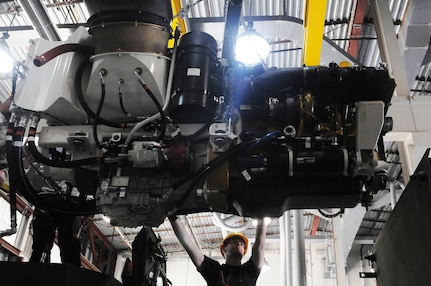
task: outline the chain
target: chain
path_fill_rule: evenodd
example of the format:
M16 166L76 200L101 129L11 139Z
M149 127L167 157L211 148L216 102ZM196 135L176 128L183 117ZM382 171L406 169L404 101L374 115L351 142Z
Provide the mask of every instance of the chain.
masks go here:
M188 4L185 8L181 8L179 12L175 15L173 16L174 20L175 18L179 18L181 19L185 18L187 13L195 6L204 0L196 0L194 3L190 4Z

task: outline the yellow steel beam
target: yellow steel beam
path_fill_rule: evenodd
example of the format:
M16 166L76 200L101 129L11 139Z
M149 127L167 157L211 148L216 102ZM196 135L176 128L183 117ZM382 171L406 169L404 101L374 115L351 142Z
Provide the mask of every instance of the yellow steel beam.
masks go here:
M320 65L320 60L322 47L324 28L325 19L327 6L327 0L306 0L306 3L304 19L304 37L303 60L303 64L306 66L313 66Z
M186 23L186 22L182 16L181 18L181 12L183 8L181 0L171 0L172 11L174 17L171 24L172 30L174 33L177 27L178 27L180 31L181 36L187 32L188 30ZM172 38L168 43L168 47L173 47L174 41Z

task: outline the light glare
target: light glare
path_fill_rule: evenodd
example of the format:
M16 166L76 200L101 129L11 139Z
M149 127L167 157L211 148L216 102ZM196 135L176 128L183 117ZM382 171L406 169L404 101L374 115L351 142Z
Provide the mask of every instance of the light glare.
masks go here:
M4 51L5 50L0 49L0 71L1 73L5 73L9 72L13 69L14 63L10 55Z
M269 45L267 41L263 37L257 33L252 31L248 31L241 35L237 40L235 50L235 59L240 62L246 65L253 65L261 63L269 54Z

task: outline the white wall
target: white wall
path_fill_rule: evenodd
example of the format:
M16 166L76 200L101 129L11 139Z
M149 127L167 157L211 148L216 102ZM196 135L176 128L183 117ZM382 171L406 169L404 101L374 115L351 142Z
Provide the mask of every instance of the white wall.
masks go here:
M205 286L207 285L204 279L200 275L193 264L190 259L169 259L167 262L167 278L171 281L173 286L187 286L191 285L198 286Z
M372 272L371 265L368 260L364 259L361 261L360 256L361 258L361 245L353 244L351 250L347 259L347 268L348 280L349 286L377 286L376 278L367 278L365 279L359 278L359 272ZM362 255L367 256L372 249L372 245L365 245L362 249Z
M197 271L191 260L184 256L178 257L168 257L167 264L167 275L173 286L187 286L191 285L198 286L206 286L207 284ZM322 244L317 245L314 243L306 244L307 277L307 286L337 286L336 279L330 279L324 278L324 260L326 253L326 245ZM257 282L257 286L265 286L269 285L274 286L281 285L281 274L287 270L282 268L280 254L276 251L271 251L266 253L265 257L270 267L268 271L261 273ZM293 275L296 276L296 266L293 270ZM243 261L244 263L250 256L246 256ZM219 257L216 259L223 263L223 260ZM294 277L294 283L296 278Z

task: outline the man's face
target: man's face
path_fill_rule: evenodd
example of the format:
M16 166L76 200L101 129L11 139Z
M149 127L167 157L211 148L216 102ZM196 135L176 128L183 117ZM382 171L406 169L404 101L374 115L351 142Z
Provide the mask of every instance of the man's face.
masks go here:
M245 243L241 238L237 237L232 237L224 243L224 248L223 246L224 251L224 255L225 257L234 256L238 256L238 258L242 258L244 256L245 248Z

